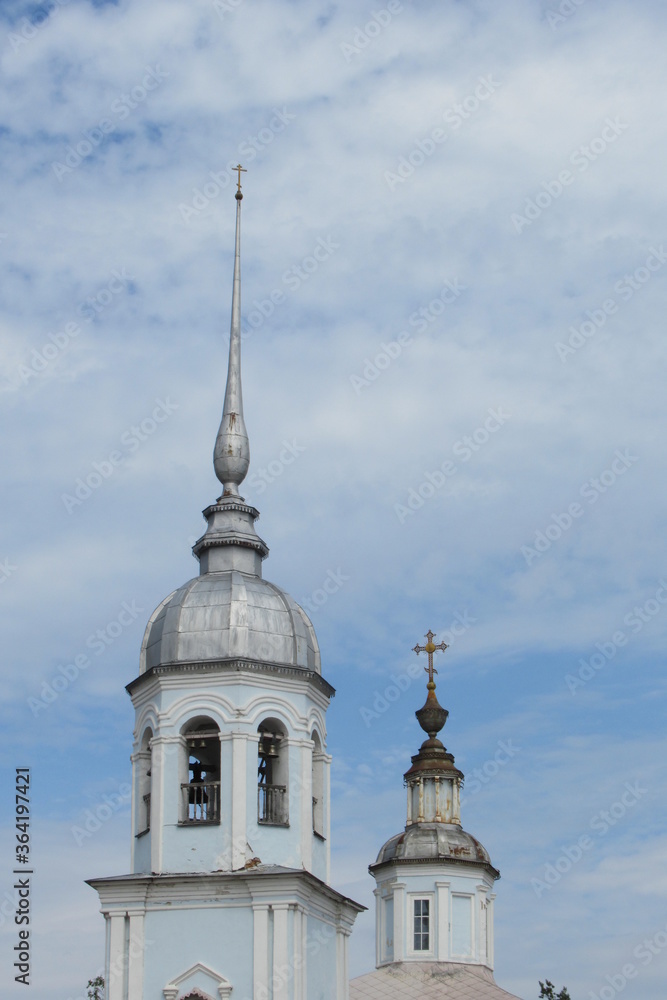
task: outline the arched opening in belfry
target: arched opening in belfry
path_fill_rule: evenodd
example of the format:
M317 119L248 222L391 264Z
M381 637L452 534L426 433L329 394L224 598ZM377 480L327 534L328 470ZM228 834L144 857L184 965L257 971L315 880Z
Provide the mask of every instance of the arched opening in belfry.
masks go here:
M220 823L220 733L218 725L210 718L199 717L188 723L182 732L187 760L187 781L181 783L181 811L180 822L188 824Z
M138 759L138 767L137 771L138 781L137 825L136 834L147 833L150 829L152 760L151 743L153 736L152 729L148 727L142 734Z
M287 735L283 724L276 719L270 718L263 721L258 728L259 737L258 748L258 822L266 825L289 826L289 777Z
M324 756L320 739L317 730L313 730L311 738L313 743L312 760L312 814L313 832L320 837L324 837L325 833L324 826Z

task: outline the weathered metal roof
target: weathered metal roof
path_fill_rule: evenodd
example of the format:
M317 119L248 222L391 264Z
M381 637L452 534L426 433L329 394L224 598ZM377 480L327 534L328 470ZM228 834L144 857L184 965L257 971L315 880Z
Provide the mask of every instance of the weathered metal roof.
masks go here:
M492 972L488 968L452 963L428 962L405 962L392 964L350 981L350 1000L430 1000L520 1000L500 987L494 981Z
M499 877L497 870L492 866L489 854L479 841L456 824L450 823L416 823L407 827L405 831L393 837L384 844L379 853L375 864L370 866L370 870L387 863L404 861L415 862L450 861L482 864L491 870L495 878Z
M232 570L224 572L209 572L190 580L161 603L149 619L142 646L140 673L162 665L243 658L262 663L282 664L321 673L319 647L313 626L305 612L285 591L258 576Z

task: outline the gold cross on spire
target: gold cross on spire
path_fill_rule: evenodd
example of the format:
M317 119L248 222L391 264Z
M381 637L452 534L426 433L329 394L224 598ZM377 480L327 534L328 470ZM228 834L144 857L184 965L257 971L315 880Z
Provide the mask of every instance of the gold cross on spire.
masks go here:
M436 650L442 650L443 652L449 647L444 641L437 645L433 643L435 635L430 629L426 634L427 643L421 647L418 643L413 649L417 655L424 650L428 655L428 666L424 668L429 676L428 686L433 685L435 687L433 676L438 671L434 668L433 661L433 655Z
M240 194L241 190L241 172L247 172L246 168L244 168L239 164L234 168L238 173L237 190Z

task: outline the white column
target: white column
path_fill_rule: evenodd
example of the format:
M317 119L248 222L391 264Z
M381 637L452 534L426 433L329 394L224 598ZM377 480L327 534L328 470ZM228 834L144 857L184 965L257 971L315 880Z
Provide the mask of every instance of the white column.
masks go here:
M253 904L253 921L254 925L253 936L253 995L256 1000L269 996L268 987L268 904Z
M407 825L412 824L412 798L413 792L412 785L408 783L407 788Z
M435 958L439 961L449 961L449 924L450 920L449 909L449 896L450 882L436 881L437 947Z
M323 778L324 802L323 823L324 821L324 832L326 839L325 847L326 865L326 873L325 880L329 885L331 875L330 871L331 841L330 799L330 768L332 756L323 754L324 771Z
M163 868L163 819L165 790L164 786L166 769L165 764L169 748L164 738L155 736L152 742L150 823L151 831L150 837L151 843L151 872L161 872ZM175 778L179 783L173 794L181 796L180 781L176 773Z
M107 1000L124 1000L124 974L126 961L125 950L125 911L121 913L113 913L109 914L110 930L109 965L105 981L106 985L106 994Z
M480 884L476 886L477 891L476 904L476 915L475 919L476 929L476 953L475 958L477 962L484 962L486 957L487 944L486 937L487 904L486 900L487 886Z
M151 841L151 872L163 872L164 860L163 839L165 822L167 817L170 823L177 823L180 817L181 793L181 781L188 779L182 777L182 765L185 758L185 741L181 736L171 737L154 736L151 745L151 811L150 815Z
M132 771L131 823L131 849L130 870L135 873L135 851L137 827L137 818L140 814L138 811L139 807L138 802L141 791L141 784L139 776L140 768L138 762L140 758L140 754L136 752L131 755Z
M494 967L494 901L497 896L493 893L488 896L487 921L487 964L492 970Z
M336 956L337 978L336 1000L348 1000L349 993L347 951L347 934L343 928L338 926L336 936Z
M376 903L376 913L375 928L376 932L375 936L376 940L376 967L379 967L382 960L382 939L384 932L384 909L383 900L380 889L376 887L373 892Z
M302 1000L307 1000L308 995L307 991L308 977L307 965L308 949L308 917L306 911L302 909L301 950L301 956L302 960L300 980L301 978L301 988Z
M144 911L129 911L129 944L128 967L128 1000L143 1000L143 981L145 944L144 933Z
M394 961L399 962L405 960L406 948L405 938L406 932L406 917L405 913L406 901L405 884L400 884L396 883L394 887Z
M301 796L300 813L301 835L301 856L303 867L308 871L312 871L313 817L313 807L312 800L313 792L312 779L313 753L314 743L310 741L304 741L299 748L301 760L300 791Z
M231 779L232 783L231 852L231 865L233 871L243 868L246 862L247 826L247 795L248 785L247 762L247 738L244 734L234 733L232 739L232 770Z
M305 977L305 970L307 951L304 941L304 924L305 920L303 907L297 905L293 909L293 961L294 975L293 980L294 984L293 993L294 1000L307 1000Z
M273 1000L289 1000L290 992L290 985L294 978L288 953L288 917L289 903L272 903L273 915Z

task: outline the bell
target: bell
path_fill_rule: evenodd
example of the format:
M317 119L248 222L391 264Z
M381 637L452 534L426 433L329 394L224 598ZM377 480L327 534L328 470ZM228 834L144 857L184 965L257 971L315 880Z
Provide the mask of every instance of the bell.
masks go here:
M273 737L267 734L261 736L259 744L259 755L266 759L271 758L277 758L279 755L277 747Z

